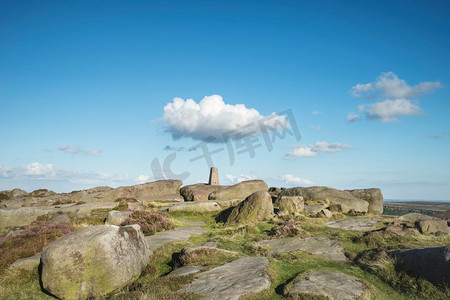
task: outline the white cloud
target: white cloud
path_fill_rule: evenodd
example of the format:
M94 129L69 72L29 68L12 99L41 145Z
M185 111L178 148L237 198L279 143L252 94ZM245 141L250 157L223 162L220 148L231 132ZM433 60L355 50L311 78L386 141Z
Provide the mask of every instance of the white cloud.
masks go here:
M357 114L353 113L348 113L347 118L347 122L355 122L359 120L360 118L361 117Z
M25 171L24 174L27 175L47 175L54 174L53 165L51 164L42 164L38 162L33 162L25 167Z
M323 114L323 112L315 110L311 113L314 115L319 115Z
M244 181L256 179L254 176L242 174L237 176L232 175L228 174L224 176L228 179L229 182L234 183L238 183Z
M67 181L73 183L78 183L94 185L113 185L117 183L123 183L129 181L128 175L121 176L111 173L83 173L66 170L56 169L54 168L53 164L45 164L37 162L33 162L25 166L19 167L0 166L0 177L9 178L16 180L36 180L43 181L47 180L52 181Z
M285 159L290 159L296 157L312 157L317 156L320 152L329 153L334 153L341 152L346 149L354 148L350 145L346 144L337 142L333 143L329 143L326 141L317 141L316 143L307 146L297 145L299 146L294 146L294 150L283 157Z
M288 184L293 184L291 183L298 184L309 185L313 184L313 182L307 179L304 179L290 174L286 174L281 176L282 177L280 178Z
M101 150L94 148L88 151L86 151L82 149L78 146L71 146L68 144L64 144L58 147L59 152L60 151L62 151L65 153L74 155L77 154L81 154L93 156L99 156L101 152Z
M144 175L140 175L135 179L140 182L144 182L148 180L150 177L151 176Z
M409 100L405 99L401 99L391 100L387 99L373 104L368 105L368 109L365 111L367 119L372 120L378 120L382 122L393 122L398 121L398 116L403 116L422 115L422 110L418 105L413 103Z
M216 139L211 142L221 142L229 138L223 134L240 131L239 133L251 136L255 136L261 133L257 121L266 118L253 108L248 108L243 104L230 105L225 103L220 95L213 95L205 97L198 103L191 99L184 100L180 98L174 98L172 102L167 104L164 109L163 121L167 123L168 129L174 139L185 137L190 137L197 140L206 140L212 137ZM264 122L267 130L275 130L289 127L286 117L271 113Z
M172 146L167 145L162 149L165 151L177 151L175 152L183 151L184 149L184 147Z
M422 115L422 111L418 103L411 101L411 98L416 98L421 96L426 93L431 92L444 86L439 82L422 82L413 86L409 85L404 79L400 79L394 72L387 72L381 74L374 82L363 84L357 84L351 88L350 93L355 97L371 99L377 99L375 103L359 105L358 107L359 111L364 112L367 120L377 120L383 122L392 122L397 121L399 116L405 116ZM353 122L357 120L355 114L349 113L346 120Z

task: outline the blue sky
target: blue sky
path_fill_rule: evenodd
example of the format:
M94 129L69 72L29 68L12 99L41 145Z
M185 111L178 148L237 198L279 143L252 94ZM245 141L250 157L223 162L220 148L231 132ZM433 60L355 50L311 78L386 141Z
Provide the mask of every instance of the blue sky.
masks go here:
M210 136L217 137L216 142L206 144L211 151L222 147L223 151L210 156L219 170L222 183L227 184L250 178L262 178L272 186L324 185L339 188L381 187L386 198L450 200L450 17L450 3L443 1L201 1L0 1L0 189L21 188L27 190L46 188L62 192L102 185L116 186L134 184L159 177L153 166L157 159L166 174L183 174L184 183L205 182L208 176L208 165L204 159L190 161L203 153L201 149L191 149ZM270 152L260 131L248 132L247 139L227 140L235 157L231 164L222 133L240 126L252 125L271 114L282 126L274 130L286 136L275 140ZM250 139L259 146L253 154L236 152ZM301 139L289 134L293 125L298 126ZM294 124L282 112L287 110L296 118Z

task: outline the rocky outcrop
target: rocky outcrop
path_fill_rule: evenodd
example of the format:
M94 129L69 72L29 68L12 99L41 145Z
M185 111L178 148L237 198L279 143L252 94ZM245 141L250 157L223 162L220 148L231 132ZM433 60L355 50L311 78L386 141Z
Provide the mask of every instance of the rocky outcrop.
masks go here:
M271 197L266 191L259 191L252 194L239 204L232 210L225 223L225 225L241 224L245 224L254 223L260 221L271 219L273 215L273 206L272 202Z
M266 269L269 263L268 259L264 257L244 257L215 268L209 271L198 274L193 282L182 288L180 292L193 292L201 295L213 300L236 300L240 297L247 294L260 292L270 287L270 280L267 274Z
M24 197L28 194L26 191L16 188L17 189L10 190L0 191L0 201L3 200L11 200L19 198Z
M129 217L132 213L132 211L119 211L113 210L109 212L108 211L108 215L105 221L105 224L108 225L119 225Z
M423 234L439 234L448 235L449 233L449 228L447 224L447 221L443 220L420 220L415 223L418 230Z
M354 197L350 192L346 191L339 190L327 187L316 186L304 188L302 187L291 188L282 190L277 197L284 196L301 196L304 198L305 204L310 205L316 205L323 204L327 206L333 204L340 209L343 213L347 213L352 210L358 213L364 213L368 212L369 203L367 201Z
M179 227L172 230L165 231L159 232L153 235L145 237L145 239L149 247L151 253L164 246L172 242L181 241L185 241L189 239L192 234L200 235L206 232L206 230L202 228L198 227Z
M38 253L33 256L16 260L13 264L12 263L9 267L10 270L25 270L30 271L37 270L38 266L39 266L41 257L41 253Z
M51 244L43 250L41 259L42 263L42 271L41 275L42 285L45 290L59 298L66 299L85 299L102 296L120 288L136 279L145 268L149 260L150 250L138 225L132 225L124 227L101 225L84 228L63 237Z
M283 213L288 213L292 214L296 212L299 212L304 210L304 200L302 196L280 196L282 197L278 197L274 204L275 207L278 207L280 212Z
M216 191L226 188L226 186L214 185L209 185L203 184L199 183L201 184L197 184L189 185L185 186L180 189L180 193L183 197L185 201L207 201L210 194Z
M338 261L345 261L347 260L340 242L338 241L332 240L326 237L310 237L306 238L292 237L260 241L256 245L267 247L270 253L278 254L290 252L299 250L307 252L317 257Z
M153 202L183 202L184 198L179 194L166 194L162 195L150 196L145 196L139 197L135 200L137 200L140 202L145 205L150 204Z
M443 284L450 285L450 246L445 246L443 247L420 248L412 249L390 251L388 255L394 259L397 267L411 274L419 276L435 284Z
M53 209L49 208L25 207L20 208L6 209L0 209L0 228L12 227L17 226L24 226L28 225L37 220L38 217L47 214Z
M233 199L244 199L253 193L257 191L268 191L268 186L264 181L260 180L250 180L248 181L243 181L231 186L226 187L217 191L210 193L209 200Z
M379 215L383 213L383 196L380 188L370 188L368 189L361 189L345 190L352 194L354 197L367 201L369 204L368 211L369 213Z
M201 212L208 212L219 211L223 209L218 205L218 203L211 201L207 201L209 202L198 202L184 203L176 204L165 209L166 210L170 212L179 211Z
M359 299L364 293L364 284L357 278L340 272L324 270L319 271L312 271L307 273L303 276L301 276L293 281L292 287L287 296L301 295L302 296L323 296L328 299L343 300Z
M377 218L356 218L354 219L346 219L330 222L324 224L328 226L328 227L337 228L346 230L363 231L369 231L374 230L376 229L374 225L381 219Z

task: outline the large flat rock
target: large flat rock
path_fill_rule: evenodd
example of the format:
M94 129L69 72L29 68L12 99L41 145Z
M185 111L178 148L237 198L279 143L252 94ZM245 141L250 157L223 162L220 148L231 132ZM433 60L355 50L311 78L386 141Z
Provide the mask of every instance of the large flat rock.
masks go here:
M209 271L198 274L193 282L187 285L180 290L182 292L193 292L208 297L213 300L237 300L240 296L252 293L258 293L270 287L270 281L266 271L266 268L269 263L267 258L263 257L245 257L215 268Z
M207 231L205 229L198 227L180 227L173 230L164 231L162 232L158 232L154 235L145 237L145 239L152 253L158 249L164 246L169 243L177 241L185 241L189 239L192 234L197 234L199 235L204 233Z
M324 296L332 300L339 300L356 299L364 294L364 284L358 279L340 272L323 270L324 271L315 271L309 272L302 278L294 280L292 288L288 295L290 296L297 295L305 295Z
M347 219L329 222L325 223L328 227L337 228L346 230L363 231L369 231L377 229L374 225L381 219L377 218L355 218L353 219Z
M307 252L317 257L322 258L338 261L345 261L347 260L340 242L338 241L332 240L326 237L311 237L307 238L292 237L286 238L269 240L261 241L255 244L269 248L270 253L278 254L290 252L300 250Z

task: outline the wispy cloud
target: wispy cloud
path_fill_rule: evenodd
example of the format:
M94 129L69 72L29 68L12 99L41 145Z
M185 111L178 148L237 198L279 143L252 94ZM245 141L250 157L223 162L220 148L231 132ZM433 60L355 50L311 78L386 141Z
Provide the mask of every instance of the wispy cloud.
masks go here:
M309 185L313 184L313 182L307 179L300 178L300 177L289 174L284 174L286 175L282 175L281 178L286 184L296 184Z
M387 72L381 74L375 81L364 84L359 83L352 87L350 91L351 95L358 98L375 99L376 103L363 104L359 106L359 110L364 113L367 120L377 120L383 122L393 122L398 121L398 117L403 116L417 116L424 115L417 100L414 101L410 99L420 97L444 86L439 82L422 82L413 86L409 85L404 79L400 79L394 72ZM361 118L353 113L349 113L347 117L347 122L353 122L357 121Z
M151 177L147 175L139 175L136 179L136 181L140 182L144 182L146 181Z
M101 152L101 150L94 148L88 151L82 149L78 146L71 146L68 144L64 144L60 146L59 145L58 150L68 154L76 155L77 154L81 154L93 156L99 156Z
M291 159L297 157L312 157L316 156L320 153L335 153L344 151L346 149L350 149L354 147L347 144L337 142L333 143L329 143L326 141L319 141L313 144L306 146L301 145L293 146L294 150L287 154L282 158L287 159Z
M323 114L323 112L315 110L311 113L314 115L319 115Z
M254 176L243 174L236 176L229 174L225 175L225 176L230 183L238 183L243 181L257 179Z
M184 150L184 147L171 146L167 145L162 149L165 151L174 151L179 152Z

